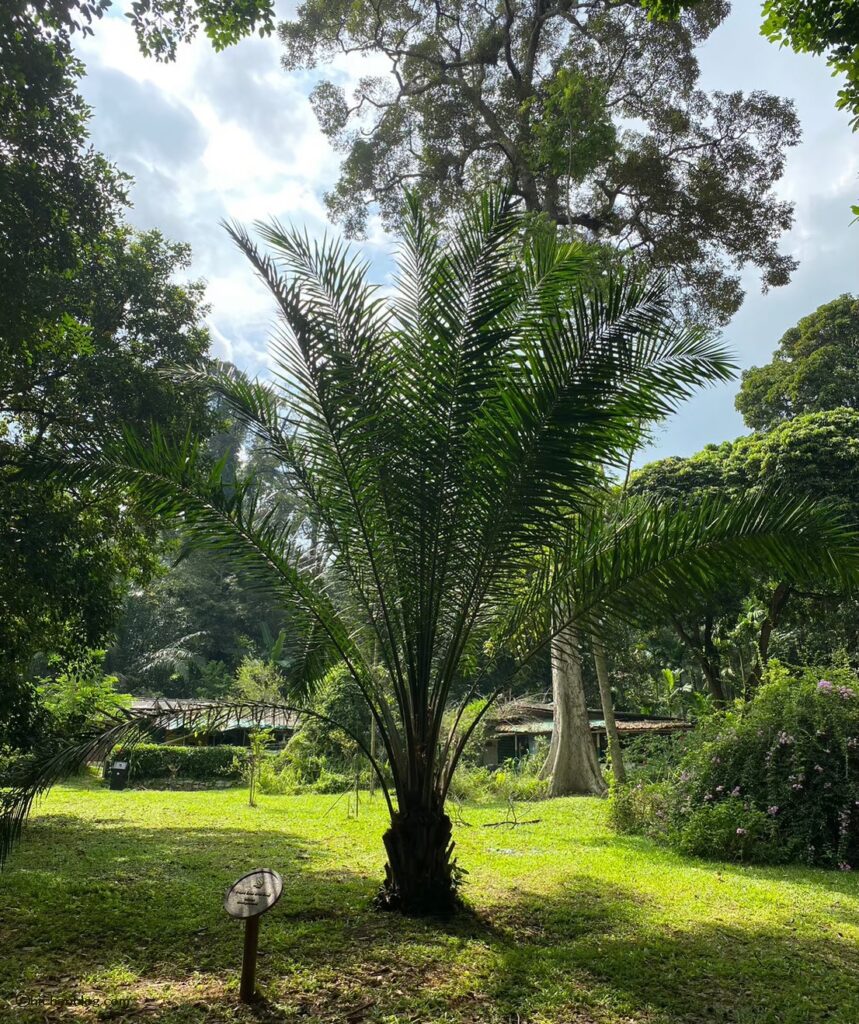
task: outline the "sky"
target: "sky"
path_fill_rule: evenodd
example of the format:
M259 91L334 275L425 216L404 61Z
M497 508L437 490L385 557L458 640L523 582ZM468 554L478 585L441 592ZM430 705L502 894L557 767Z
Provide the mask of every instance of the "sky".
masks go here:
M277 39L249 39L217 55L203 37L181 48L174 64L160 64L141 55L120 3L78 47L88 71L80 89L93 108L91 131L94 145L134 178L128 220L138 228L158 228L172 239L190 242L193 252L192 276L206 279L214 353L253 373L265 373L273 316L271 299L219 225L224 218L249 222L275 217L305 226L311 236L338 230L328 223L322 197L337 179L340 159L320 131L307 98L317 79L325 76L346 87L376 69L359 57L340 58L323 73L286 73L280 66L281 47ZM791 151L777 193L795 203L795 224L782 240L782 250L795 256L800 264L790 284L762 295L754 267L743 273L746 301L722 334L741 368L766 363L785 330L823 303L845 292L859 292L859 224L851 225L850 205L859 199L859 134L851 134L848 115L835 109L837 85L822 59L778 48L759 36L759 5L748 0L735 0L733 12L698 51L704 89L761 89L794 99L803 129L803 142ZM734 407L737 381L696 394L656 431L652 445L637 457L637 464L670 455L690 455L707 444L731 439L747 431ZM375 221L362 247L380 284L389 276L392 241Z

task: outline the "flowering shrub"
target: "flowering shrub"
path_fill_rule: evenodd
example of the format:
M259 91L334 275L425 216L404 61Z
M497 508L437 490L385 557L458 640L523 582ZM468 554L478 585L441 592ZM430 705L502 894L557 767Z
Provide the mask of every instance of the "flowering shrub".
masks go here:
M859 685L853 673L842 669L822 673L806 668L794 673L772 662L765 684L746 707L711 718L695 735L690 751L676 766L661 834L680 849L708 856L762 860L796 860L846 869L859 867ZM660 824L648 811L648 802L641 795L637 799L638 815L614 813L617 826L627 830L653 833ZM618 793L614 801L627 799Z
M765 813L752 807L739 797L730 796L721 802L701 806L691 812L674 834L675 845L684 853L697 856L711 857L715 855L730 860L765 862L779 859L774 820Z

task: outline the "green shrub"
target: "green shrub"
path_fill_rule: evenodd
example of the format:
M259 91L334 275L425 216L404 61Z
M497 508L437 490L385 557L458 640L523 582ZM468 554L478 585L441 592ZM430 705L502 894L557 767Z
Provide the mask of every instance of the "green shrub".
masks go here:
M370 784L370 771L368 761L361 744L368 749L370 745L370 715L357 684L343 665L338 665L329 671L314 698L314 709L331 721L307 716L282 752L264 770L260 779L260 790L265 793L287 793L304 792L339 793L355 785L356 773L363 788Z
M765 812L755 809L738 797L730 797L718 803L700 806L684 819L681 826L675 830L675 844L681 852L695 856L742 861L765 862L779 860L775 822Z
M301 793L313 793L328 794L341 793L355 786L355 774L334 771L325 763L325 759L321 757L314 767L309 770L306 760L298 767L288 758L281 754L266 759L261 766L258 781L259 788L262 793L273 795L291 795ZM360 788L367 789L370 783L370 773L367 767L358 772L358 783Z
M611 784L610 817L613 825L618 831L645 835L655 838L663 838L669 830L674 808L676 789L672 782L645 782L644 780L620 786Z
M631 738L623 743L623 758L627 773L637 781L652 782L660 782L673 778L679 763L697 742L690 731L661 735L640 735Z
M848 869L859 865L859 688L855 674L841 668L822 672L807 667L793 672L773 662L764 685L747 706L713 717L690 738L690 750L678 763L665 793L640 780L614 791L612 813L618 829L661 835L683 850L723 858L796 861Z
M247 748L232 746L180 746L168 744L138 744L126 752L121 748L115 749L110 760L128 760L130 767L130 778L133 782L172 778L211 781L222 779L239 780L242 776L243 766L248 756Z
M540 773L548 751L548 744L541 740L533 754L516 760L507 761L493 770L486 767L461 762L454 773L449 792L451 799L465 803L475 803L499 801L534 801L544 799L548 794L549 780L540 778Z
M1 747L0 752L0 788L12 786L17 775L24 772L33 762L35 758L34 754L24 752L8 747Z

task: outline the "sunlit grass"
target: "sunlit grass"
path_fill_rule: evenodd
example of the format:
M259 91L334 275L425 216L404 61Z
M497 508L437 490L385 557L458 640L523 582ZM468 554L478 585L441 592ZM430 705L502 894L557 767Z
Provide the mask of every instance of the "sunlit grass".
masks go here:
M382 869L385 814L381 798L362 797L358 818L348 817L346 797L265 797L251 810L243 790L174 793L141 791L112 792L85 783L56 789L38 811L0 882L0 1021L14 1024L49 1021L217 1022L234 1020L506 1022L568 1024L583 1022L747 1022L751 1024L859 1023L859 880L851 875L796 868L745 868L684 859L644 841L613 836L607 826L605 804L594 800L560 800L526 806L521 816L541 821L512 828L483 826L505 819L504 807L466 807L455 833L460 864L469 871L465 893L474 912L448 924L401 919L369 909ZM266 1002L252 1011L236 1001L242 926L226 917L221 905L224 890L236 877L256 866L273 866L285 877L284 897L263 921L259 975Z

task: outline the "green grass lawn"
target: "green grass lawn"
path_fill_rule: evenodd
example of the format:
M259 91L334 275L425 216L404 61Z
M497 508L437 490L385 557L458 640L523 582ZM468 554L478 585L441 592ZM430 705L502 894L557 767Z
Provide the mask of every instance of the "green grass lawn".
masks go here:
M200 792L129 791L114 793L84 782L58 788L39 807L0 882L0 1020L5 1024L58 1021L211 1022L225 1021L470 1022L581 1024L588 1022L859 1023L859 879L851 875L796 868L749 868L684 859L644 841L616 837L607 827L605 803L582 798L524 806L522 817L542 820L510 829L482 827L505 816L499 807L467 808L455 832L460 863L469 871L465 894L474 911L446 925L377 913L368 906L382 873L382 798L363 800L357 821L331 797L261 797L258 809L249 809L243 790ZM284 898L262 921L259 979L265 1000L252 1009L236 1001L242 926L224 915L222 893L239 875L256 866L272 866L284 876Z

